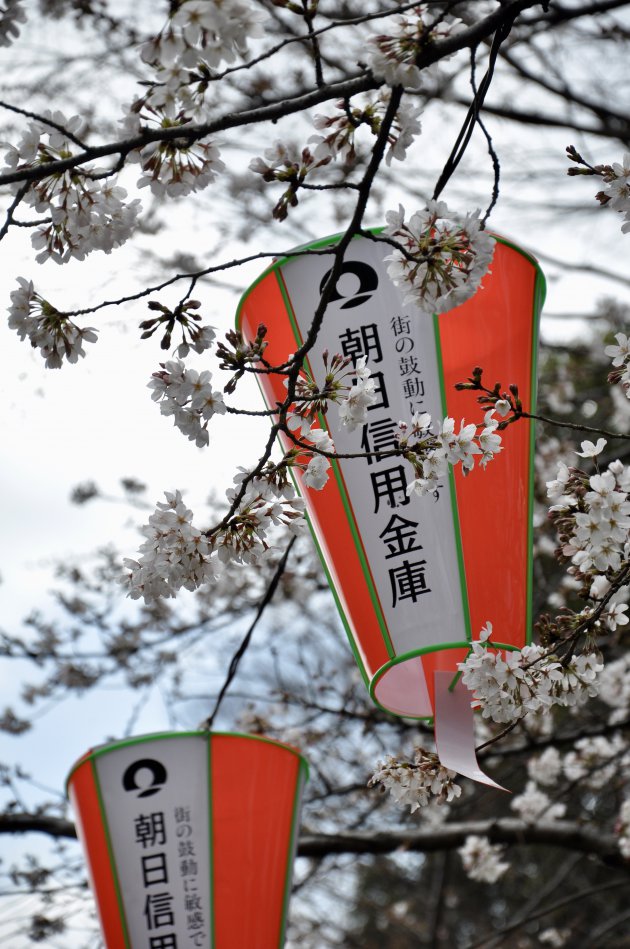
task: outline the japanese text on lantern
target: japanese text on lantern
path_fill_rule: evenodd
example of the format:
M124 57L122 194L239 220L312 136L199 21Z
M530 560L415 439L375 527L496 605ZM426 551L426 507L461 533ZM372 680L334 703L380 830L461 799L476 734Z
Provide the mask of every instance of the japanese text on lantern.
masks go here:
M398 457L375 458L373 454L391 452L397 448L398 419L392 413L392 406L408 407L410 415L424 408L424 385L419 357L411 330L409 317L397 315L390 319L387 338L381 340L377 323L364 323L356 327L345 327L338 335L342 355L350 358L355 365L359 357L366 356L375 385L376 400L368 409L368 419L360 433L360 450L370 454L365 476L367 495L373 499L373 514L378 520L381 557L385 559L390 588L391 607L395 609L405 600L415 604L423 595L431 592L427 576L427 563L419 537L419 522L401 510L410 504L406 472L409 467ZM389 372L386 379L383 371L384 345L389 365L393 356L397 374ZM389 399L388 387L397 389L396 398Z
M155 811L147 814L140 814L134 821L135 842L140 850L139 856L143 887L145 892L144 906L143 910L148 934L148 949L177 949L178 944L175 929L174 897L169 885L169 875L166 846L167 838L164 811Z

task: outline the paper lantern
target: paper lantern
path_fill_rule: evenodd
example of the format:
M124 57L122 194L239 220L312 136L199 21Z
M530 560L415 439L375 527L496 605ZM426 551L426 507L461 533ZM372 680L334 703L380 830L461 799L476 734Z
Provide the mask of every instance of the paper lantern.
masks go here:
M150 735L96 747L78 761L67 781L107 949L276 949L283 946L285 923L297 837L301 794L308 772L306 761L292 748L263 738L231 734L196 732Z
M408 717L432 718L435 711L435 673L450 673L450 683L486 620L492 621L496 639L506 648L521 648L529 637L532 585L531 540L533 452L533 426L521 421L504 432L504 451L483 470L462 477L461 466L444 479L436 497L410 497L405 489L413 477L411 465L399 458L334 461L331 478L321 492L307 488L297 473L297 484L359 668L374 700L388 711ZM533 257L497 235L492 267L475 297L449 312L431 318L407 303L386 274L389 245L364 237L354 239L345 254L342 272L304 369L321 385L325 374L322 354L367 355L379 398L368 410L368 423L351 433L339 423L338 408L332 404L323 423L330 431L337 452L386 451L395 447L394 430L400 420L409 421L414 412L428 412L438 423L447 415L470 422L483 420L474 393L454 390L455 383L468 379L474 366L483 367L485 383L517 384L524 411L531 411L535 402L538 319L544 296L544 279ZM236 321L246 339L254 339L259 323L267 325L269 343L264 357L273 365L282 364L304 341L333 261L325 249L339 240L333 236L303 249L311 253L277 260L242 297ZM271 408L287 394L279 375L259 375L267 406Z

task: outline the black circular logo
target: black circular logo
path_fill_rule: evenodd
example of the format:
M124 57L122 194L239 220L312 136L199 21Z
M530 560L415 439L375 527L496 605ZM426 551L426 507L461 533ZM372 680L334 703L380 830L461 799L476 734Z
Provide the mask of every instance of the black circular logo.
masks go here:
M129 766L124 773L122 781L125 791L138 791L137 797L142 798L151 796L159 792L167 781L167 771L163 764L153 759L140 759Z
M334 302L344 300L340 308L354 308L368 301L378 286L378 275L372 267L364 263L356 261L348 261L343 263L340 275L330 300ZM320 284L320 295L331 273L331 268L324 276ZM355 277L356 281L347 281L342 278L349 276ZM346 289L349 283L356 286ZM358 279L358 286L355 285Z

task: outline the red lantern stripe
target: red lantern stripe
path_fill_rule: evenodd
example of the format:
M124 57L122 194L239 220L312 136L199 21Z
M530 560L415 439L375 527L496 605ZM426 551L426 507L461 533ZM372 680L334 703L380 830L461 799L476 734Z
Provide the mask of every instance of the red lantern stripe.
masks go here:
M107 821L102 804L94 762L88 753L75 767L68 779L68 793L75 816L78 835L86 855L90 886L95 898L104 941L107 949L132 949L127 934L125 916L115 864L108 833Z
M290 887L295 841L295 827L304 776L303 764L297 755L288 755L285 747L263 742L252 743L251 738L213 735L210 763L213 835L213 896L216 949L235 949L246 946L250 949L270 949L282 946L284 939L284 912ZM253 912L243 912L243 906L250 906Z

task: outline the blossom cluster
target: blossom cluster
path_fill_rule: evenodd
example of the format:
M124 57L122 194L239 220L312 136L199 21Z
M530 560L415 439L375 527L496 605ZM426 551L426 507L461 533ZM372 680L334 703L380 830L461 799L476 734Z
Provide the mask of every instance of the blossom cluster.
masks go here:
M350 358L336 354L329 360L329 353L325 350L323 357L325 375L321 385L309 376L303 373L298 376L295 387L295 399L292 409L294 419L290 427L294 430L301 426L304 436L320 413L327 413L330 401L339 405L339 419L342 425L352 431L367 421L367 410L376 400L375 383L371 376L371 371L367 365L367 356L359 356L353 368Z
M341 100L335 103L337 112L331 116L316 114L313 121L315 128L323 134L315 134L309 138L309 144L315 146L313 154L314 159L338 159L347 164L353 163L356 156L356 143L357 133L360 128L366 127L376 136L380 131L383 117L388 106L390 94L388 87L382 87L373 101L368 101L365 107L351 106L347 101ZM401 161L405 159L407 150L421 131L419 117L422 110L420 106L403 97L394 118L388 136L388 149L385 156L386 164L390 165L393 158Z
M613 370L608 377L610 383L618 383L628 399L630 399L630 338L625 334L620 332L615 335L617 341L617 345L611 344L605 348L605 354L612 357Z
M334 452L334 443L326 430L316 425L311 425L308 420L296 414L289 414L287 421L288 428L295 433L301 443L307 442L317 450L310 453L308 461L294 461L293 467L300 467L303 471L303 481L306 487L316 490L321 490L328 481L330 462L328 458L318 452ZM300 451L300 460L305 453Z
M402 807L410 806L411 813L429 804L433 796L441 804L447 803L460 796L462 788L454 782L456 774L442 766L436 754L416 747L413 762L402 761L393 756L387 756L384 762L377 762L377 769L368 782L368 786L381 785L384 790L389 790L396 804Z
M264 158L256 157L249 162L249 170L261 175L265 182L277 181L288 185L274 207L273 216L278 220L285 220L290 208L298 205L297 193L308 175L331 162L331 155L317 155L306 146L301 151L278 140L274 145L264 151Z
M630 467L615 459L604 470L590 476L579 469L560 463L556 479L547 482L547 494L553 503L549 512L560 539L559 556L570 563L569 571L592 599L599 600L609 591L611 579L630 559ZM625 604L612 600L601 618L611 630L628 622ZM601 437L596 444L586 441L582 443L581 457L596 459L607 443Z
M152 391L152 399L160 404L160 410L163 415L172 417L174 425L200 448L209 443L208 423L214 414L224 414L227 410L222 393L213 389L211 372L206 370L201 372L187 368L181 360L175 359L162 364L162 369L154 374L148 386Z
M97 332L93 327L80 328L39 294L35 290L32 282L18 277L19 288L11 292L11 303L8 322L10 328L16 330L21 340L28 338L33 348L38 348L48 368L60 368L64 358L70 363L76 363L80 357L86 356L82 344L97 342Z
M156 197L178 198L205 189L225 168L217 143L211 137L187 134L186 127L192 120L184 114L170 115L158 108L147 107L144 111L124 118L123 126L127 135L139 134L145 129L167 133L172 133L172 137L159 141L149 142L141 148L129 151L128 162L139 163L142 171L137 183L139 188L148 187Z
M487 837L471 835L466 838L463 846L458 849L465 872L470 879L480 882L495 883L509 868L509 864L501 859L504 855L505 849L499 845L492 845Z
M399 443L406 459L413 465L415 477L408 486L408 493L423 496L434 492L442 479L447 473L449 465L461 464L465 475L474 468L475 457L479 457L479 462L483 468L502 450L501 437L497 432L499 422L493 418L493 410L485 412L484 427L478 435L475 423L465 424L462 419L459 432L455 432L455 420L447 416L434 434L431 417L426 413L417 413L412 417L411 424L399 423L400 438Z
M193 512L185 506L180 492L166 492L166 502L158 502L155 513L150 516L148 525L141 529L146 539L141 546L139 560L124 559L124 565L130 572L125 579L129 594L134 600L142 596L147 603L159 597L174 597L181 588L195 589L203 583L215 579L218 573L218 564L208 537L192 523Z
M166 502L158 502L156 510L142 530L146 539L141 546L138 560L126 559L124 564L129 573L123 578L129 594L134 599L142 597L149 602L161 597L175 597L181 588L192 590L217 578L224 563L233 562L251 564L259 562L270 550L269 533L275 525L286 526L293 534L304 531L303 504L285 478L275 478L271 475L251 479L232 515L214 529L205 532L194 526L192 511L185 506L180 492L166 492ZM235 502L247 473L242 471L235 477L236 487L227 492L228 502Z
M604 166L598 169L607 185L597 196L600 203L608 205L613 209L624 215L624 221L621 228L623 234L630 232L630 153L626 153L621 163L614 163L610 166Z
M19 29L18 24L26 22L27 17L23 8L23 4L22 0L5 0L0 8L0 47L5 47L10 45L19 35Z
M162 111L171 119L183 111L193 116L203 109L207 92L216 69L223 63L231 63L247 54L249 40L264 36L264 23L269 19L265 11L244 0L223 0L219 3L211 3L206 0L182 0L171 4L171 12L167 22L159 34L146 42L141 48L141 58L154 69L149 90L138 104Z
M468 657L460 665L463 683L473 693L474 705L480 708L483 716L499 723L508 723L522 718L530 712L537 712L548 709L554 705L575 706L598 694L597 678L603 667L599 656L593 652L575 655L564 665L538 645L525 646L521 651L507 651L504 658L499 651L492 651L492 626L489 622L480 634L480 640L472 642Z
M147 63L154 64L167 68L175 63L189 69L195 69L202 63L214 70L223 62L232 63L237 57L247 55L249 39L264 36L263 24L269 19L266 12L244 0L223 0L219 3L209 3L204 0L181 0L171 5L171 14L160 34L146 42L141 50L142 59Z
M420 4L406 14L393 16L390 22L382 25L387 27L387 32L370 37L368 41L367 64L376 78L381 79L391 86L402 85L411 89L420 89L428 78L435 79L438 73L438 65L434 64L422 70L417 66L417 57L434 43L455 35L465 29L464 23L456 17L439 13L432 18L427 5ZM439 63L445 62L450 57L442 56Z
M562 818L566 812L566 804L555 802L543 791L537 785L535 781L530 780L521 794L514 796L510 806L525 823L535 823L541 819L551 821Z
M31 239L34 248L40 252L36 258L40 263L50 258L60 264L72 258L82 260L90 251L99 250L107 253L126 242L137 227L141 205L138 199L126 203L127 191L116 183L116 179L100 169L71 168L65 171L53 173L31 184L23 199L39 213L47 216L45 221L35 229ZM76 116L67 119L62 112L44 112L42 121L31 121L18 144L7 146L4 172L22 171L71 158L82 148L77 137L81 129L81 120ZM16 193L22 186L17 182L12 187Z
M402 246L389 255L388 275L404 294L404 301L415 305L429 314L446 312L468 300L476 291L492 260L496 241L480 228L479 211L467 214L463 219L450 211L444 201L430 201L425 209L416 212L405 222L405 208L387 212L387 226L384 233Z
M331 461L319 452L334 452L334 444L329 433L319 425L319 413L326 413L330 400L338 405L340 424L352 431L367 421L367 411L377 398L374 381L365 356L358 358L355 367L351 368L351 359L336 354L329 361L329 354L325 351L323 359L326 372L321 388L311 379L302 373L298 376L295 389L295 401L287 417L287 427L299 441L299 449L289 454L288 459L291 464L304 470L304 485L317 490L323 488L327 481ZM314 447L313 452L304 451L305 443ZM353 384L347 385L347 377L353 375ZM305 464L305 458L311 459Z
M367 357L363 356L357 359L355 370L355 383L349 388L346 396L339 401L339 419L342 425L350 431L354 431L358 426L366 423L368 410L375 402L377 398L374 381L371 376L371 372L367 365Z

